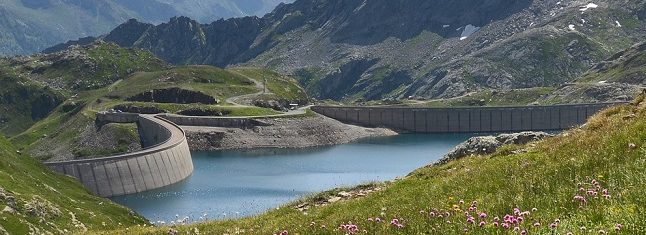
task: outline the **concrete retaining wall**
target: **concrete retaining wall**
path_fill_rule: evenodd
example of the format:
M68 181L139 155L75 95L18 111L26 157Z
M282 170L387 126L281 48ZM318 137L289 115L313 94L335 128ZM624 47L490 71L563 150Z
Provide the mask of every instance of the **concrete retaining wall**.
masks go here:
M134 120L138 123L140 133L145 149L141 151L116 156L94 159L59 162L49 162L45 163L49 168L57 172L75 177L89 190L97 195L105 197L117 196L141 192L166 186L179 182L191 175L193 171L193 165L191 156L184 132L176 125L165 119L149 115L136 115L136 119L130 114L108 114L98 116L96 120L103 121L129 122Z
M178 125L183 126L204 126L215 127L238 128L250 128L256 126L269 126L269 124L256 120L248 118L240 118L218 117L211 117L189 116L174 115L168 114L164 114L160 116Z
M350 107L328 106L315 106L311 109L318 113L343 122L369 127L385 127L404 132L423 133L468 133L491 132L509 132L549 130L563 130L585 123L586 119L604 108L614 105L614 103L603 103L599 104L588 104L541 106L504 107L443 108L380 107Z

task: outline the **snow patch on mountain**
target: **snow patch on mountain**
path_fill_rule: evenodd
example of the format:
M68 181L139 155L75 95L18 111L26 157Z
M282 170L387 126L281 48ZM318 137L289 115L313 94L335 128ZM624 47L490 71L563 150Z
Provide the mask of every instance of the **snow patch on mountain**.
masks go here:
M471 35L476 32L481 28L479 27L474 26L470 24L465 26L464 25L464 29L461 35L460 40L464 40L468 38Z
M580 10L582 12L584 12L588 10L589 9L599 8L598 7L598 5L594 3L590 3L586 5L581 7Z

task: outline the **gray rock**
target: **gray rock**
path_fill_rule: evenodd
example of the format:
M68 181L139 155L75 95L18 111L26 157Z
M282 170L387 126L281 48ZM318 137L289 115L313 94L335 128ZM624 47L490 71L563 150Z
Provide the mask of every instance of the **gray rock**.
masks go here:
M543 132L520 132L522 133L502 134L495 136L485 136L473 137L455 147L442 158L432 165L442 165L454 160L455 160L472 155L477 155L490 154L496 151L500 146L511 144L526 144L530 142L540 140L553 135Z
M10 207L14 209L17 209L16 201L15 197L11 196L6 196L5 201L6 199L6 204Z
M13 214L15 211L14 209L8 206L4 206L6 207L0 212L5 213Z

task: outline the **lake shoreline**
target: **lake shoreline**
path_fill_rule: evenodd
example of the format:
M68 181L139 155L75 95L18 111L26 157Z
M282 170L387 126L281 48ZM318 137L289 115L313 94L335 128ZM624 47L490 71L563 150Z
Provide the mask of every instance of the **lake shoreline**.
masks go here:
M198 127L182 126L186 133L191 151L208 151L242 149L271 148L306 148L338 145L345 144L362 139L377 137L394 136L399 134L389 129L383 128L368 128L345 124L333 119L318 114L313 117L283 118L271 118L263 119L263 122L270 124L269 126L257 126L249 129L233 128L211 127Z
M208 214L208 220L217 220L247 217L262 214L271 209L288 206L304 211L310 208L363 196L386 188L382 182L392 181L405 176L415 170L439 159L452 148L472 136L468 134L402 134L397 136L368 138L341 145L307 148L273 148L202 151L192 151L195 168L193 175L182 182L161 189L111 198L111 200L128 207L152 221L170 221L188 217L188 223L205 221ZM335 192L319 201L298 206L312 195L323 195L327 192ZM367 184L378 187L361 187Z

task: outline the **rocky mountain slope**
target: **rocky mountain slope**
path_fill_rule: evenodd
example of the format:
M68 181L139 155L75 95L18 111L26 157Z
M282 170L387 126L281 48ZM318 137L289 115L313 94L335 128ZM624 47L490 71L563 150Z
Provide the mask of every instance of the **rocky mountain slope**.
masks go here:
M310 94L320 99L371 100L387 98L447 98L461 96L474 91L516 89L538 87L558 87L574 80L598 62L642 40L646 34L646 1L622 0L617 1L601 0L592 2L576 0L527 0L511 2L499 0L474 1L371 0L300 0L290 4L281 5L263 18L251 17L217 21L209 24L201 24L188 18L173 18L170 22L155 26L128 22L109 33L103 40L119 42L121 46L147 49L174 64L208 64L222 66L241 64L267 67L284 73L296 75Z
M559 88L547 96L541 99L544 103L571 103L594 102L628 101L641 92L646 88L646 42L633 46L623 51L617 53L596 65L581 76L572 83Z
M69 40L87 36L104 34L119 24L131 18L136 18L146 22L160 23L174 16L189 16L203 22L208 22L222 18L238 17L249 15L264 15L284 0L247 0L243 1L225 0L81 0L3 0L0 4L0 55L28 54L40 51L55 44Z

